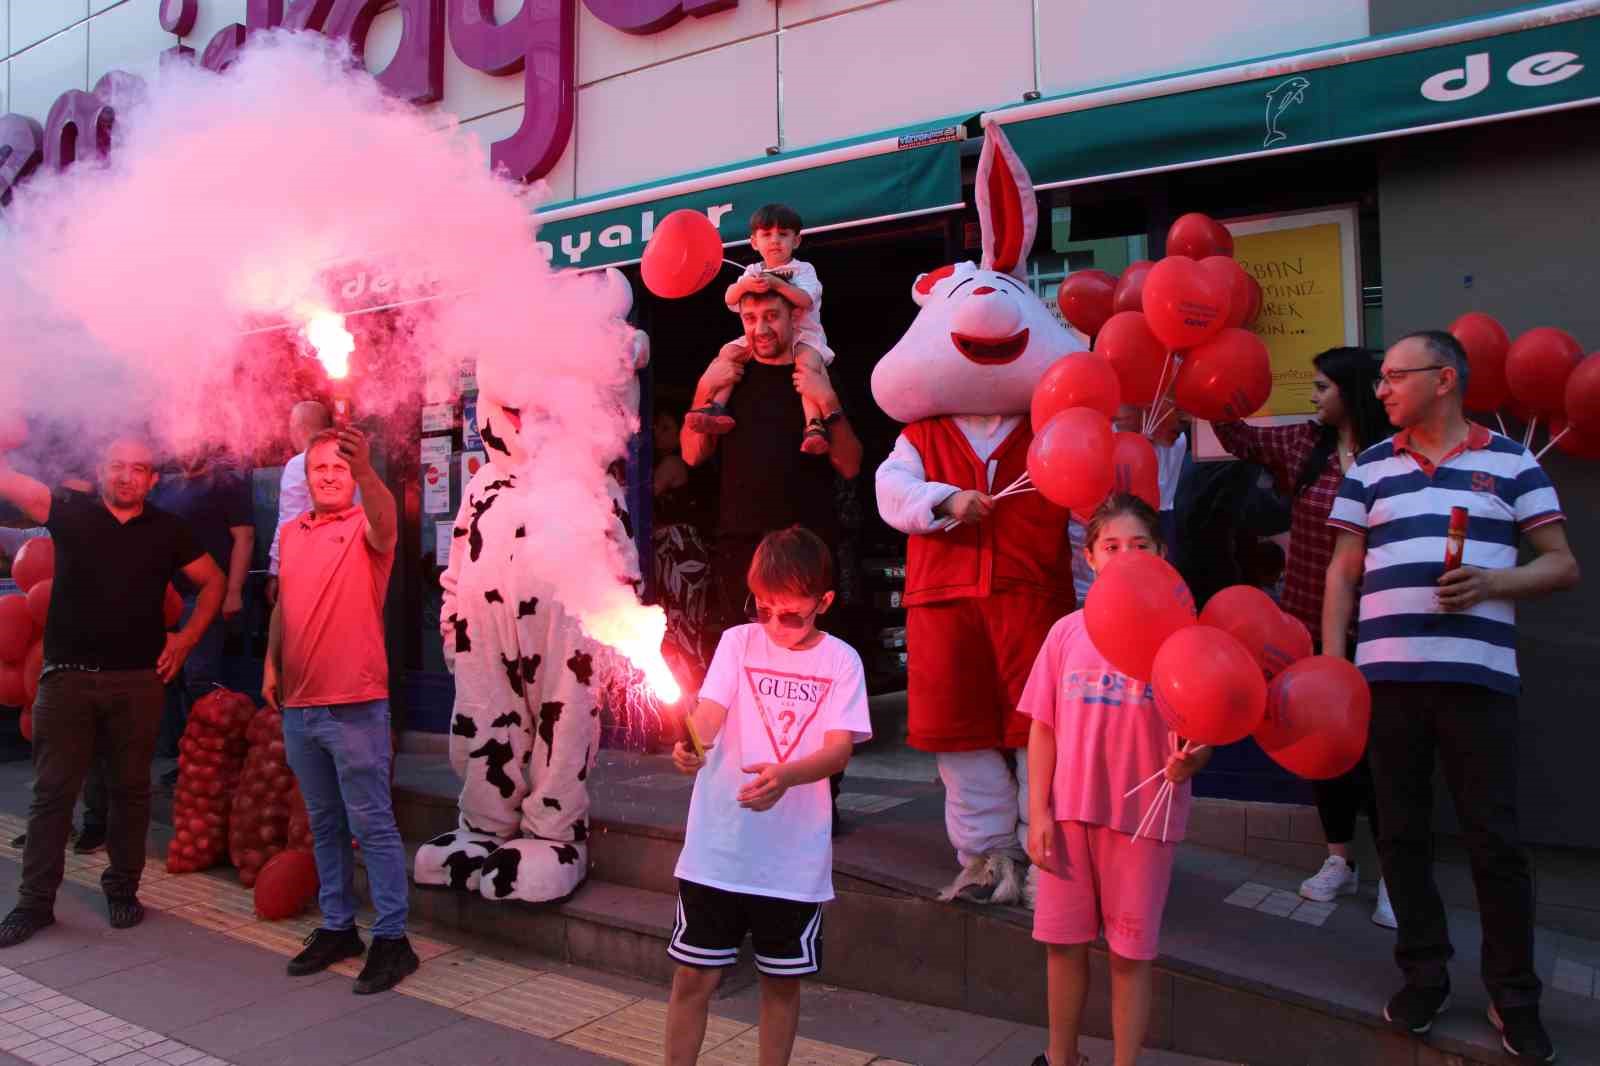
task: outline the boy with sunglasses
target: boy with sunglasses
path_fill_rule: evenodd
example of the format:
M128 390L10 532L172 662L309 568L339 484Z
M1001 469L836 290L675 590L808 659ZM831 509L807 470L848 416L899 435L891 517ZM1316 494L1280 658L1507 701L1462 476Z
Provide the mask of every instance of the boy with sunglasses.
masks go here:
M747 573L754 622L725 631L690 717L691 733L706 745L703 756L679 741L673 759L680 772L696 774L683 849L675 872L680 884L678 919L667 951L678 962L668 1007L667 1066L688 1066L696 1061L706 1028L709 1004L724 968L736 965L743 938L749 932L761 981L760 1059L764 1063L789 1062L799 1018L799 977L819 972L821 904L833 898L829 776L844 771L854 744L869 740L871 732L861 660L849 645L816 629L816 621L833 604L833 567L827 547L815 534L796 525L763 538Z

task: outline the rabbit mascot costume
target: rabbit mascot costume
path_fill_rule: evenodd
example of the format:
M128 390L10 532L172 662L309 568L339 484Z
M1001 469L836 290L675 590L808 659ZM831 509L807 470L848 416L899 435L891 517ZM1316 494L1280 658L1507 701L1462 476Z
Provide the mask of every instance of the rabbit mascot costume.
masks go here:
M907 608L909 744L935 754L946 791L946 827L960 870L941 898L990 903L1031 902L1032 876L1025 878L1027 719L1014 709L1051 624L1074 608L1066 511L1033 492L997 501L988 517L956 523L947 516L963 491L993 495L1024 474L1032 435L1028 415L1034 386L1053 361L1082 346L1033 293L1024 278L1038 219L1031 182L998 126L987 129L975 184L982 236L982 262L947 265L916 279L911 296L921 309L908 331L875 367L872 391L879 408L906 425L875 479L879 511L886 522L909 536L904 602Z

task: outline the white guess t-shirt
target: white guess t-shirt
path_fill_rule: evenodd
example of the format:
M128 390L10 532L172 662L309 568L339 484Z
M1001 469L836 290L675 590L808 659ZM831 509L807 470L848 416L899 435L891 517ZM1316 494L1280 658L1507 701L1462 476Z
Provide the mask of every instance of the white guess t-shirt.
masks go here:
M752 778L741 767L802 760L820 750L827 731L848 730L855 744L870 739L871 731L862 663L853 648L829 634L810 650L792 651L776 647L758 624L731 627L723 635L699 695L729 709L726 721L707 752L707 762L696 777L682 850L675 873L678 878L729 891L806 902L821 902L833 899L830 784L826 779L790 788L770 810L758 812L741 807L736 795Z

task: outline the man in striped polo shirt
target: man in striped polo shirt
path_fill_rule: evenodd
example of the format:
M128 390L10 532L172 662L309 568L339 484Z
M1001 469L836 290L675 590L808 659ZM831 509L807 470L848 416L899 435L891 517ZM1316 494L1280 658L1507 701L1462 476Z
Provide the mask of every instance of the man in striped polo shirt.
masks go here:
M1466 353L1449 333L1429 331L1405 336L1386 352L1377 391L1398 434L1362 453L1346 475L1329 519L1338 535L1326 582L1322 643L1326 654L1341 655L1359 587L1360 617L1355 661L1372 685L1372 714L1369 750L1380 816L1380 858L1398 923L1395 956L1407 982L1385 1008L1385 1018L1421 1035L1448 1004L1450 944L1444 907L1431 873L1432 774L1437 753L1467 843L1483 928L1482 971L1491 999L1489 1016L1513 1057L1550 1062L1555 1052L1539 1018L1540 982L1534 971L1534 905L1530 865L1520 844L1516 812L1518 730L1515 601L1576 585L1579 576L1553 486L1527 448L1465 419L1462 403L1469 377ZM1464 565L1447 572L1443 563L1452 509L1468 510ZM1532 547L1533 559L1519 566L1519 543Z

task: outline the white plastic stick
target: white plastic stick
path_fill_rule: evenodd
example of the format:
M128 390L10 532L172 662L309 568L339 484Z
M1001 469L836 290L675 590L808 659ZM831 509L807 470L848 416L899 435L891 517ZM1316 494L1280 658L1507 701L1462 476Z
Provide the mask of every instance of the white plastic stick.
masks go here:
M1501 434L1505 436L1509 435L1502 415L1497 411L1495 413L1495 417L1498 423Z
M1546 444L1535 456L1536 460L1542 459L1544 455L1571 431L1571 426L1569 425L1558 434L1548 440Z
M1163 821L1162 838L1162 842L1166 844L1168 837L1168 832L1170 825L1170 820L1173 803L1173 790L1169 790L1167 794L1166 811Z
M1161 777L1165 772L1165 767L1163 767L1137 785L1125 792L1123 798L1128 798L1147 787Z
M1524 447L1530 448L1533 440L1538 422L1538 416L1534 415L1530 419L1527 425L1523 441Z
M1149 828L1153 825L1154 819L1159 809L1161 803L1171 788L1170 781L1163 784L1135 833L1133 838L1137 840Z
M1152 418L1153 413L1162 403L1164 399L1164 387L1168 368L1172 361L1173 352L1169 349L1164 360L1150 408L1147 407L1142 425L1141 434L1148 436L1156 423Z

